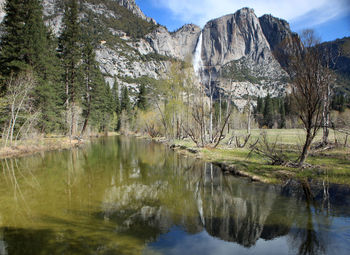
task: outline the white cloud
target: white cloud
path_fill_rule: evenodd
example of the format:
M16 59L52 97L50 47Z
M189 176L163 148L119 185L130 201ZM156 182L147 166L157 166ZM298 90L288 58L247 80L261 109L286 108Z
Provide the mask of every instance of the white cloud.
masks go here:
M303 20L303 25L311 27L326 22L336 17L346 15L350 13L350 0L152 0L155 6L160 6L169 9L176 18L186 23L194 23L203 26L208 20L219 17L223 15L233 13L237 10L243 7L249 7L254 9L258 17L264 14L271 14L274 16L285 19L292 23L297 23L301 20Z

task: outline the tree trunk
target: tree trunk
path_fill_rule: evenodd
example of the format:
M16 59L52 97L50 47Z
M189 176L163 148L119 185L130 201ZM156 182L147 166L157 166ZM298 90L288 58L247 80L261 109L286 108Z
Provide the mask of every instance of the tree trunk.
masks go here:
M88 67L86 70L87 74L86 81L86 96L88 107L84 122L82 130L80 135L83 136L86 130L88 124L90 112L91 110L91 97L89 92L90 88L89 83L90 78L89 73L90 71Z
M72 101L71 106L71 120L70 135L72 138L75 134L75 128L76 130L75 121L75 105L74 101Z
M312 130L307 130L307 134L304 146L303 147L302 153L300 157L299 164L298 164L300 168L303 165L308 155L310 148L312 140L311 131Z
M75 103L76 98L74 97L76 96L75 93L76 93L75 89L75 67L73 61L72 64L71 85L71 121L71 136L74 136L76 133L76 124L75 108L76 104Z
M210 70L209 78L209 82L208 87L209 85L210 99L210 118L209 123L210 121L209 126L209 141L211 142L213 138L213 107L212 103L213 99L213 90L211 84L211 72Z
M250 136L251 132L251 110L250 101L250 97L249 95L248 104L248 113L247 128L247 132Z
M69 84L68 69L66 69L65 76L65 89L66 99L65 103L66 107L66 120L65 118L66 125L68 128L69 119L68 121L69 115L68 117L69 107Z
M249 113L248 118L247 132L250 136L251 132L251 118Z
M81 131L81 136L83 136L86 130L88 123L90 113L91 109L91 107L90 102L89 102L87 114L84 121L83 127Z
M328 144L329 128L329 117L330 119L329 112L329 102L330 92L329 85L328 85L325 97L323 109L322 115L323 119L323 142L322 140L323 145L327 145Z
M213 137L213 118L212 103L212 94L210 97L210 118L209 123L210 121L209 126L209 138L210 142L212 141Z
M219 110L219 127L221 124L222 113L221 104L221 92L219 95L219 105L220 103Z

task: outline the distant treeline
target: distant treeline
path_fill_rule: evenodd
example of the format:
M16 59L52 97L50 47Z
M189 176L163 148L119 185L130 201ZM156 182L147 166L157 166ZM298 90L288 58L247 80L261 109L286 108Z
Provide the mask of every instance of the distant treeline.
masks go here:
M294 99L291 95L287 95L283 97L271 97L269 94L265 97L257 97L257 104L254 108L254 116L260 128L296 128L300 126L297 122L298 118L297 112L295 108L295 104ZM332 110L340 112L344 112L346 108L350 108L350 98L346 98L343 94L333 95L330 106Z

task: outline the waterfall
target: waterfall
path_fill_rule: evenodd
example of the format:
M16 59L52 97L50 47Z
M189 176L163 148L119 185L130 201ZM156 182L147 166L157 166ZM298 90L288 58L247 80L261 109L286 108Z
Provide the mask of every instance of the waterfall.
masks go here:
M202 32L201 32L197 43L193 60L193 64L194 70L197 76L200 77L200 72L203 66L203 62L201 57L202 49Z

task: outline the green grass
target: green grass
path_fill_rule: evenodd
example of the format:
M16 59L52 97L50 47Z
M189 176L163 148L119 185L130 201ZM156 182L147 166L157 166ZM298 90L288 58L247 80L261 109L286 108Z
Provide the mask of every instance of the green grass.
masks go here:
M311 151L306 163L312 164L313 168L300 169L283 166L270 165L265 159L258 155L254 154L249 155L249 148L231 148L227 146L224 140L219 147L215 149L209 148L197 148L192 141L188 140L178 140L174 141L175 144L189 148L194 148L198 150L201 158L210 162L223 162L229 165L234 165L236 169L244 172L251 176L256 176L263 181L271 183L276 183L289 178L312 178L321 181L326 180L333 183L350 185L350 148L338 148L316 153ZM300 129L268 129L266 130L252 130L251 135L251 142L256 140L260 136L262 132L266 132L267 138L269 142L275 142L277 138L278 143L284 147L284 152L288 157L292 161L297 159L305 137L305 132ZM345 136L339 133L331 133L329 138L332 143L336 137L339 143L345 141ZM314 144L322 140L322 131L315 137ZM235 130L235 135L246 135L246 130Z
M251 132L252 139L258 138L262 133L266 133L267 137L270 142L275 142L276 138L279 143L287 145L302 146L306 135L304 129L252 129ZM335 141L335 137L339 142L343 142L345 138L344 134L337 132L330 132L329 137L329 141ZM322 132L319 132L315 138L314 143L322 141ZM236 130L233 132L237 135L245 135L247 134L246 130ZM225 139L223 142L225 143Z

